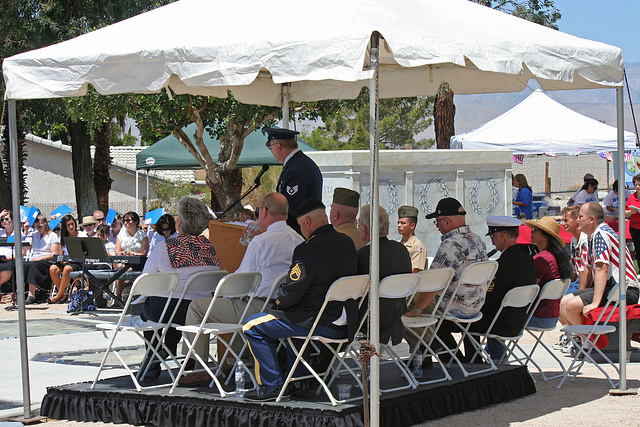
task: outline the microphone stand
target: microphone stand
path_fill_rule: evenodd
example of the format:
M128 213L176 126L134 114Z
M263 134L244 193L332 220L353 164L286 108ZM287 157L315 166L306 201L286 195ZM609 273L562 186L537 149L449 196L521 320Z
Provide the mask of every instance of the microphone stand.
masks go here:
M231 205L221 214L215 219L218 220L222 219L225 215L227 213L233 208L237 205L252 192L260 186L261 184L259 180L255 180L257 181L254 181L251 187L239 198Z

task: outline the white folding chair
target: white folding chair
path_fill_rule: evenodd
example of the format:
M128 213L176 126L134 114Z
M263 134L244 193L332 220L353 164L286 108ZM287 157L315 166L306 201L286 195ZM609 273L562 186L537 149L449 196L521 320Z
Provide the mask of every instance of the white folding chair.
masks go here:
M526 322L525 331L535 339L535 343L529 352L525 351L517 342L513 342L509 353L520 363L520 359L516 357L513 350L516 348L524 355L526 360L525 365L530 362L538 369L544 381L562 377L565 373L565 369L563 364L554 353L542 340L544 333L555 329L555 325L552 327L546 328L529 325L530 321L534 314L539 304L543 299L550 300L556 300L562 298L565 294L571 282L567 279L563 280L559 279L548 281L541 289L536 302L530 311ZM535 361L533 356L538 344L549 354L555 359L562 372L556 376L547 377L542 369Z
M470 332L471 335L479 337L481 346L484 347L488 339L495 339L500 341L505 346L506 354L496 363L500 363L509 355L509 350L507 346L517 342L523 335L524 325L517 334L510 336L499 335L492 330L504 309L508 307L513 308L523 308L528 312L535 301L540 289L536 283L531 285L519 286L508 291L503 298L498 310L485 332ZM478 353L477 350L470 362L473 363ZM524 365L518 358L517 361Z
M127 317L136 294L145 297L170 295L159 319L164 318L168 310L179 279L177 273L167 272L164 273L149 273L140 275L133 283L130 294L120 317L117 323L102 323L96 325L102 332L108 344L97 374L90 388L94 389L110 353L114 354L130 376L138 392L147 387L142 387L139 382L148 369L149 362L145 371L139 370L136 376L114 347L114 342L121 331L133 332L146 343L145 361L151 353L166 368L173 382L174 378L165 358L158 352L161 347L169 357L175 358L166 346L161 338L168 327L177 310L173 310L168 322L156 322L146 321L140 326L133 326ZM145 338L144 332L154 332L150 341ZM111 338L106 332L113 331ZM151 387L158 387L161 385L155 385Z
M291 347L296 357L278 396L275 402L280 402L290 382L314 377L318 381L330 400L333 406L346 402L336 400L324 380L327 376L329 372L327 372L324 379L319 375L303 357L306 349L312 341L320 342L326 346L334 355L331 366L335 360L351 374L356 381L360 381L355 373L338 354L331 344L347 344L349 341L347 337L338 339L336 338L329 338L319 335L314 335L315 330L324 311L328 303L334 301L339 301L343 302L352 299L356 299L360 300L367 293L369 281L368 275L359 275L340 278L333 283L327 292L324 302L309 332L306 336L295 336L287 338L288 343ZM299 363L302 363L309 371L310 375L294 378L293 375ZM294 345L293 340L304 340L299 349Z
M285 282L288 275L288 271L279 276L275 279L272 285L269 293L262 307L261 312L264 312L268 307L274 295L277 295L280 285Z
M479 321L482 317L482 312L479 311L476 315L469 318L455 316L451 311L451 306L459 289L463 286L482 286L487 287L497 271L498 265L497 261L481 261L470 264L463 268L459 276L458 281L442 313L435 316L440 319L435 328L434 334L428 344L432 349L434 339L436 339L443 349L435 353L442 354L446 353L450 356L449 367L454 360L457 364L465 377L498 369L497 368L488 353L484 350L473 336L469 334L469 329L472 323ZM463 342L466 336L475 349L490 367L473 371L468 371L463 365L457 355ZM437 333L445 320L452 322L459 328L462 335L455 348L451 349L438 337Z
M434 357L443 373L444 377L425 381L420 381L414 378L416 384L420 385L424 385L447 380L451 380L451 377L437 354L433 352L424 338L427 333L429 328L437 324L438 320L435 316L438 307L443 293L440 293L436 300L434 311L427 316L411 317L403 316L402 320L406 330L418 339L418 343L411 351L409 362L410 364L416 354L422 345L431 357ZM413 297L409 300L409 304L419 293L428 292L439 292L446 288L449 284L455 273L453 269L449 267L430 270L425 270L419 273L419 282Z
M619 285L615 285L610 292L604 309L603 309L593 325L573 325L562 327L561 332L567 333L573 345L578 349L569 367L565 372L557 388L560 389L568 376L572 375L572 381L573 381L586 361L590 362L600 370L605 376L609 382L612 388L616 388L619 383L614 383L609 375L591 355L594 350L609 364L613 367L619 376L620 372L618 368L596 345L598 340L601 335L616 332L616 327L608 323L614 313L617 309L619 304ZM574 336L580 336L583 343L578 343ZM609 306L610 310L606 310Z
M226 393L216 375L221 372L222 360L217 362L215 375L207 364L194 350L193 343L200 339L201 335L215 336L218 342L226 346L225 358L227 352L232 354L237 364L240 360L240 356L231 348L231 344L238 334L242 337L241 331L245 316L254 294L261 280L261 274L257 272L248 272L244 273L233 273L225 276L220 280L201 323L197 325L187 325L176 328L180 331L196 335L191 342L183 336L184 343L189 349L185 358L168 394L173 393L178 384L179 379L186 369L186 365L191 356L196 359L212 379L211 387L215 383L222 397L236 393ZM250 295L250 299L238 323L206 323L209 316L219 298L242 298ZM247 373L250 377L255 387L256 382L251 371L247 369ZM231 335L229 342L224 340L223 335Z

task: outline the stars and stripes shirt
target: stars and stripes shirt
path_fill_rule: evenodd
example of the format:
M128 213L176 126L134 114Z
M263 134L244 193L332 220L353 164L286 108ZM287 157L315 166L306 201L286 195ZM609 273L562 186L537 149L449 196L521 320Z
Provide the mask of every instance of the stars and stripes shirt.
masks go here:
M581 233L579 239L572 237L570 248L570 256L572 265L575 273L578 274L583 271L585 267L588 262L588 237L585 233Z
M589 263L593 268L599 261L608 265L608 278L613 278L617 283L619 276L619 239L617 233L609 226L605 222L601 222L589 239L589 250L588 257ZM627 286L639 287L638 279L630 252L625 245Z

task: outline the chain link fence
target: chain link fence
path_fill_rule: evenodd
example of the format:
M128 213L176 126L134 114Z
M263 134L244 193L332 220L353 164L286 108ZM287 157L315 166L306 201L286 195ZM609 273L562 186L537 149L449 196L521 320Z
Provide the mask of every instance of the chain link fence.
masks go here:
M586 173L592 173L599 184L599 199L603 200L615 178L614 172L615 164L607 161L596 154L574 156L562 155L555 157L540 155L524 155L523 164L513 163L513 174L524 174L534 193L544 193L546 170L548 163L548 175L550 183L550 196L552 204L564 207L568 199L583 186L583 178Z

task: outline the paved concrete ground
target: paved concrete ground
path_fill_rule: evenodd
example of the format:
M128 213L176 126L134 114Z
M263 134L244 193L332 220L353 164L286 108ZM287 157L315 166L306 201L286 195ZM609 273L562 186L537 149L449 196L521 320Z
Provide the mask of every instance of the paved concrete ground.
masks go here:
M639 425L640 407L637 396L621 397L608 396L609 385L601 374L592 366L586 366L578 378L557 390L558 380L543 382L538 374L534 372L538 390L537 394L481 410L453 416L438 421L439 425L491 424L496 425L553 425L558 424L579 425L600 425L616 423ZM94 380L106 343L101 333L95 329L95 324L104 321L115 321L120 313L116 310L102 310L77 316L67 315L65 305L42 305L27 306L28 345L32 410L36 414L48 386ZM7 306L3 304L0 308L0 352L3 362L0 371L0 422L23 413L20 353L19 342L17 338L18 324L16 311L6 310ZM139 341L133 334L121 334L116 346L126 348L124 353L130 361L140 361L143 351ZM628 364L629 387L640 387L640 364ZM557 370L556 362L545 353L537 352L536 358L544 369ZM114 368L100 377L117 376L125 374L114 357L107 362ZM67 421L49 421L51 425L78 426L84 424ZM546 337L545 342L553 344L560 334L557 329ZM530 339L522 339L523 348L529 349L534 341ZM557 352L563 362L568 365L570 358ZM92 423L97 427L103 423Z

